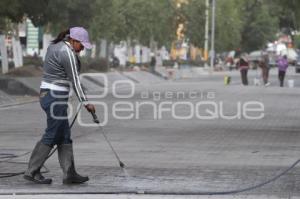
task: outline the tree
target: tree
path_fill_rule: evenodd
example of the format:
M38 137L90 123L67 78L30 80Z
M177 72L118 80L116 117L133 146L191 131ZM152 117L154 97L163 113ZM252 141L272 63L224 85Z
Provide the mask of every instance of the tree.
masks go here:
M183 14L185 18L186 22L185 21L186 27L186 31L185 29L186 36L189 40L189 42L195 46L202 48L204 45L204 41L205 13L205 1L193 0L191 0L187 5L183 6Z
M240 9L242 5L240 0L228 0L224 1L218 1L218 3L216 7L216 28L215 45L217 52L222 52L227 51L231 49L236 49L240 47L241 37L241 33L244 24L241 18L241 14Z
M10 24L11 26L11 22L17 23L22 21L24 13L24 12L20 3L18 0L4 0L0 1L0 35L2 31L3 32L6 32L11 29Z
M49 30L53 33L57 34L62 31L68 28L75 26L81 26L87 28L89 28L90 22L93 17L94 13L93 14L93 9L95 2L95 0L84 1L80 0L63 0L65 1L57 0L51 0L48 4L46 9L44 11L46 14L48 23L50 27Z
M299 11L300 5L300 1L298 0L275 0L269 3L276 10L276 13L279 17L279 24L280 28L291 30L299 30L300 26L300 9Z
M124 11L125 8L123 6L124 2L120 1L110 0L112 1L102 0L97 0L95 3L93 11L94 14L90 21L90 29L92 37L94 40L105 39L117 42L125 38L126 38L125 27L125 25L121 16Z
M39 27L46 25L49 21L48 10L49 0L20 0L20 4L22 8L22 11L24 15L31 20L34 26Z
M172 40L174 35L172 27L170 25L173 19L173 11L170 7L168 1L154 0L150 1L146 0L129 0L125 1L113 0L109 1L101 0L97 0L95 6L94 12L95 14L92 19L90 25L93 38L98 38L107 39L111 41L118 42L122 40L129 40L127 39L135 40L139 43L149 46L151 40L157 42L162 45Z
M274 40L279 29L278 22L278 18L271 15L270 7L267 1L251 0L245 0L241 10L244 14L241 16L244 23L243 28L241 34L241 46L244 51L250 51L259 49L264 48L267 42Z
M295 46L296 48L300 49L300 35L296 35L294 38Z
M128 0L124 1L118 0L91 0L87 1L77 0L2 0L0 3L0 30L4 30L10 22L17 23L23 20L25 15L31 19L35 26L43 26L55 34L63 30L72 26L81 26L88 28L94 41L101 39L106 39L110 41L117 42L128 39L148 46L155 41L161 46L168 44L175 40L177 26L180 21L185 24L185 36L190 43L198 47L203 47L204 40L205 8L205 1L191 0L180 8L175 7L176 0ZM300 22L299 0L229 0L223 1L217 1L216 14L216 33L215 44L217 51L226 51L240 47L247 51L254 50L263 47L267 41L273 40L276 34L280 29L285 29L289 32L299 28Z
M0 17L2 18L4 17L9 19L14 22L21 22L23 18L24 14L24 10L20 1L16 0L1 0L0 3Z

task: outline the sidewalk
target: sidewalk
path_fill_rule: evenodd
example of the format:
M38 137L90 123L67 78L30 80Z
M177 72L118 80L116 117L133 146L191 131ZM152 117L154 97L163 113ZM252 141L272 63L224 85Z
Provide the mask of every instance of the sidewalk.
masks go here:
M170 68L164 67L158 67L156 68L157 72L171 80L190 79L199 79L199 78L212 76L213 77L224 77L225 75L233 77L240 77L240 72L239 70L235 70L227 71L229 70L219 71L213 71L208 67L209 68L197 67L192 67L186 66L179 69L175 69L171 67ZM248 72L248 76L250 77L254 77L261 78L261 70L262 69L259 68L255 69L249 69ZM287 68L286 78L288 78L291 76L300 76L300 73L295 73L295 67L293 66L289 66L288 70ZM278 71L276 67L272 67L270 70L270 76L272 76L277 77L278 73Z

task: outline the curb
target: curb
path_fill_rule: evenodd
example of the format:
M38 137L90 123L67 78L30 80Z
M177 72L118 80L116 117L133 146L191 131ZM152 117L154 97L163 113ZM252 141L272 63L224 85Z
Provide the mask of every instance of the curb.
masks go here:
M12 107L23 105L37 102L40 100L38 99L31 99L33 100L29 100L21 102L12 103L1 105L0 104L0 109Z

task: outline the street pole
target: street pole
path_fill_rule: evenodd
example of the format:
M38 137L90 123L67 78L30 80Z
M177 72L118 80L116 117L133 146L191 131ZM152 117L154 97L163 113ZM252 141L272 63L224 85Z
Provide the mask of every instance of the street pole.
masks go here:
M215 48L214 50L215 46L214 44L215 40L215 7L216 3L215 0L212 0L212 16L211 27L212 25L211 30L211 47L210 56L211 54L210 59L211 57L210 61L211 71L213 71L214 62L215 54Z
M208 66L207 61L208 63L208 50L209 34L209 0L206 0L206 4L205 19L205 35L204 39L205 37L204 48L204 56L205 64L205 68L209 67Z

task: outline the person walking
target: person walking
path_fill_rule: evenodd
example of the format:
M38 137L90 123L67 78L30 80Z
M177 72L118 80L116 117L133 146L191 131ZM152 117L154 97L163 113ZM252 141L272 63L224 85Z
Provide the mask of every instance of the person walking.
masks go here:
M249 64L247 56L244 52L239 59L237 63L237 66L240 70L242 83L244 86L248 85L248 78L247 73L248 75Z
M280 87L283 87L284 85L284 80L286 72L287 69L289 64L288 61L287 57L285 54L284 56L280 56L277 61L278 71L278 76L280 84Z
M40 103L41 107L45 112L47 116L47 127L40 141L37 142L33 150L28 164L28 168L23 175L24 179L40 184L51 184L53 179L46 178L42 175L40 170L47 159L54 145L57 145L59 162L63 172L63 184L83 183L89 180L88 177L79 175L76 171L74 163L73 146L71 136L71 130L69 125L67 113L68 105L67 104L71 85L72 86L80 102L83 103L88 112L95 112L95 106L88 101L81 85L78 74L80 70L80 62L77 54L85 48L90 49L92 46L89 41L88 31L81 27L74 27L60 33L52 42L48 47L44 63L43 64L43 76L40 88Z
M262 54L261 61L260 60L259 65L262 71L262 74L263 82L265 86L269 86L270 84L269 80L268 82L269 76L269 72L270 68L269 63L269 56L267 52L265 52Z
M151 73L155 73L156 59L155 54L154 53L150 53L150 58L151 56L150 63L150 71Z

